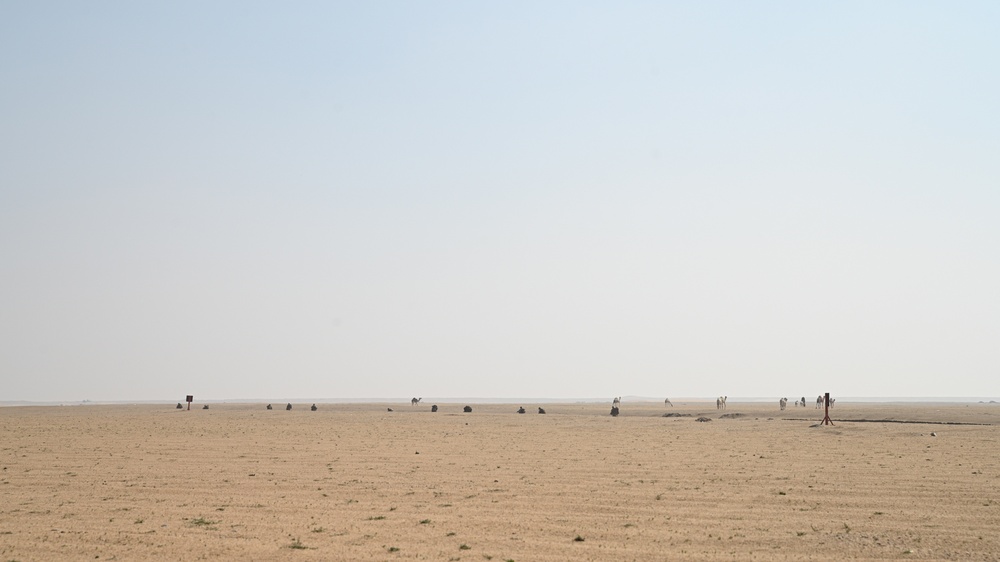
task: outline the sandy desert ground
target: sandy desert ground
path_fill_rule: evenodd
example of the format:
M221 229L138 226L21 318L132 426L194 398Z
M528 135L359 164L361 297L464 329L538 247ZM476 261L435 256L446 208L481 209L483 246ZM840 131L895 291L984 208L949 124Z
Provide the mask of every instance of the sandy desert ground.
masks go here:
M209 410L177 411L172 405L28 407L0 407L0 561L194 559L299 560L805 560L896 559L1000 560L1000 404L839 404L832 412L835 426L819 427L820 410L731 401L723 419L713 404L624 403L620 417L609 417L610 404L550 404L545 416L526 403L527 415L515 414L518 404L474 405L473 413L461 413L461 404L440 404L441 412L430 413L431 404L324 404L314 413L304 404L266 411L263 404L213 404ZM950 422L965 424L860 422L851 419Z

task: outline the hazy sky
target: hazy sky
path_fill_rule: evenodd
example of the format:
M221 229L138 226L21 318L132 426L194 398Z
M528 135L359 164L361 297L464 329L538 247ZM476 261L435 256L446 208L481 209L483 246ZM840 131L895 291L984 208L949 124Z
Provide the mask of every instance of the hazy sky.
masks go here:
M999 396L1000 381L1000 4L993 2L530 2L0 2L0 400L239 398L718 396Z

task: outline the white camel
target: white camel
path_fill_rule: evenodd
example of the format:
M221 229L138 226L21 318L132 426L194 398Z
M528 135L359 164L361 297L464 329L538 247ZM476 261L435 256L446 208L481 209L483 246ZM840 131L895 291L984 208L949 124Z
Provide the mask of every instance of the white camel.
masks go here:
M779 402L780 410L784 411L786 408L788 400L787 398L783 398L779 400Z
M722 396L717 399L717 409L722 409L722 410L726 409L726 406L727 396Z
M423 398L417 398L415 397L411 399L411 405L414 406L418 404L422 399Z
M620 409L620 404L621 400L620 397L615 397L613 400L613 407L619 407Z
M816 404L816 409L820 409L823 407L824 401L824 397L821 395L817 397Z

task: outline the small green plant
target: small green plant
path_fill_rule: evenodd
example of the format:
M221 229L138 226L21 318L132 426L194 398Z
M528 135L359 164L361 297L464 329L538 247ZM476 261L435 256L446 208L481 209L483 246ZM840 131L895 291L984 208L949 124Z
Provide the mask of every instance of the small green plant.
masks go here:
M806 533L801 531L797 531L799 532L796 532L796 536L798 536L800 537L805 535Z
M195 526L202 527L207 527L219 523L216 521L208 520L204 518L200 517L199 518L191 520L191 524Z
M783 496L787 495L785 491L779 491L778 494L779 495Z
M137 518L134 522L134 524L141 524L145 521L141 518Z
M576 542L584 542L585 540L582 536L578 535L573 539L575 543Z
M377 516L374 516L368 517L367 521L368 520L373 521L379 520L383 520L387 518L386 517L381 515Z
M460 550L469 550L472 548L466 544L462 543L459 547Z
M400 550L399 548L394 546L391 546L387 549L389 553L397 552Z
M431 523L431 520L429 519L424 519L418 522L421 524L427 524Z
M322 527L319 527L312 529L311 532L316 533L321 533L325 531L326 530Z
M445 535L448 537L454 536L457 534L454 532L449 532Z
M303 550L309 548L304 545L301 542L298 538L295 538L289 546L292 549Z

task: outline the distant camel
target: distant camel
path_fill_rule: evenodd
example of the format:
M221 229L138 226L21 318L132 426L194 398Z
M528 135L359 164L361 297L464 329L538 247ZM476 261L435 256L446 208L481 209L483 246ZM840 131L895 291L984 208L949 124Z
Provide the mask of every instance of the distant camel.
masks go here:
M438 410L438 406L436 405L432 405L431 412L437 412Z
M538 410L538 414L544 414L546 413L544 409L541 407L539 407Z
M466 405L463 409L463 412L468 413L472 412L472 410L471 406Z
M829 405L831 409L832 407L833 409L836 398L830 398Z
M784 411L786 408L788 400L787 398L783 398L779 400L779 402L780 410Z
M717 409L721 409L725 411L726 407L727 396L722 396L717 399Z
M411 404L412 406L416 406L422 399L423 398L419 398L415 397L411 399Z
M519 407L518 411L516 412L519 414L525 414L526 412L526 411L523 407Z
M613 407L617 407L620 408L621 398L619 397L615 397L613 400Z
M806 407L806 401L805 397L801 397L801 401L800 405L803 407Z
M664 402L665 406L669 406L673 407L673 405L669 398L666 398Z
M311 411L317 411L318 408L317 408L316 404L313 404L311 407Z
M824 401L824 397L821 395L817 397L816 402L816 409L819 409L823 407Z
M288 411L292 410L292 405L289 403L287 403L286 407L286 411Z
M273 409L271 404L268 404L266 407L267 410L271 410Z

